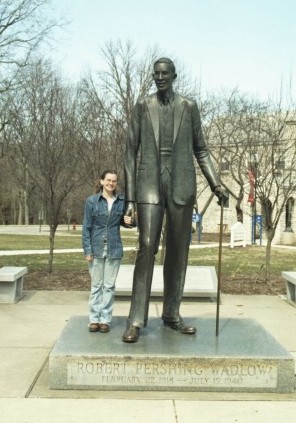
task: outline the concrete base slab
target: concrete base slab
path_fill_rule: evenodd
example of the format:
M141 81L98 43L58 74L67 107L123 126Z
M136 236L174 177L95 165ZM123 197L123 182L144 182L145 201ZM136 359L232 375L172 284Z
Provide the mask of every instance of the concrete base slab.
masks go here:
M160 319L155 318L149 319L149 325L141 331L140 340L135 344L126 344L120 340L126 324L126 317L114 317L112 323L112 331L106 334L88 332L88 316L72 316L52 350L49 357L49 389L106 390L191 391L240 392L293 392L295 384L294 359L264 328L252 319L220 319L220 335L215 337L215 319L211 318L190 319L198 328L198 335L182 335L168 328L164 328Z
M214 266L188 266L187 269L183 297L210 297L217 298L217 278L216 271ZM121 265L119 271L116 282L116 296L130 296L132 291L132 285L134 265ZM154 268L151 295L154 296L159 296L163 294L163 265L155 265Z

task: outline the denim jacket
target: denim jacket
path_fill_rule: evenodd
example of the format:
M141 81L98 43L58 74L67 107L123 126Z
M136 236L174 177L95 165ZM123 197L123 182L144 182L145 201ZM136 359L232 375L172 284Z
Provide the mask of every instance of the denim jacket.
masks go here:
M120 225L122 221L124 209L124 197L121 195L117 195L110 212L108 210L107 200L102 196L102 192L91 196L86 199L82 233L82 244L85 255L91 255L97 258L103 257L104 249L107 243L107 257L113 259L121 258L123 254L123 249L120 234Z

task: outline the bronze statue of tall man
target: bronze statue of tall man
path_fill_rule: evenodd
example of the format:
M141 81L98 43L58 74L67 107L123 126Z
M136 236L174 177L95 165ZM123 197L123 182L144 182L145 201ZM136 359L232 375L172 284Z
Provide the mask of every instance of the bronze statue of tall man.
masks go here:
M129 128L125 156L125 216L134 215L136 207L139 233L139 247L135 264L131 305L126 329L121 340L131 343L139 341L140 329L147 325L149 305L155 257L158 250L164 214L166 212L166 251L163 269L164 289L162 318L164 326L183 334L191 335L196 333L196 328L185 323L179 312L184 287L191 233L193 208L196 194L196 177L193 160L194 155L211 189L219 199L223 199L224 192L210 158L209 152L203 137L199 112L196 102L173 91L173 83L177 76L174 63L168 58L160 58L154 64L153 78L157 88L157 93L138 99ZM141 159L137 163L138 151Z

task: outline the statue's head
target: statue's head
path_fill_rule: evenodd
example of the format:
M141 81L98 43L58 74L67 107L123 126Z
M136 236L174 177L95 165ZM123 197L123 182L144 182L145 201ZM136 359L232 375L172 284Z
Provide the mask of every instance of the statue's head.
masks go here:
M175 71L175 66L172 60L168 58L164 57L162 57L157 60L154 64L153 71L153 78L159 92L164 92L172 88L173 81L176 79L177 75Z
M176 72L174 63L170 58L162 57L160 58L159 59L155 61L154 66L154 70L155 68L155 66L159 63L165 63L169 65L171 70L175 75Z

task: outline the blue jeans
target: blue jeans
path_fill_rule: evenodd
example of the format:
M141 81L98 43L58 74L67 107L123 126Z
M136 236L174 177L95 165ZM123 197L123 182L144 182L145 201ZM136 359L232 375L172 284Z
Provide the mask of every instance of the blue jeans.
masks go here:
M114 300L115 284L121 261L121 259L110 259L106 257L102 258L94 258L92 262L89 263L89 270L91 277L91 290L89 300L89 308L90 312L89 317L89 323L99 323L110 324L112 316Z

